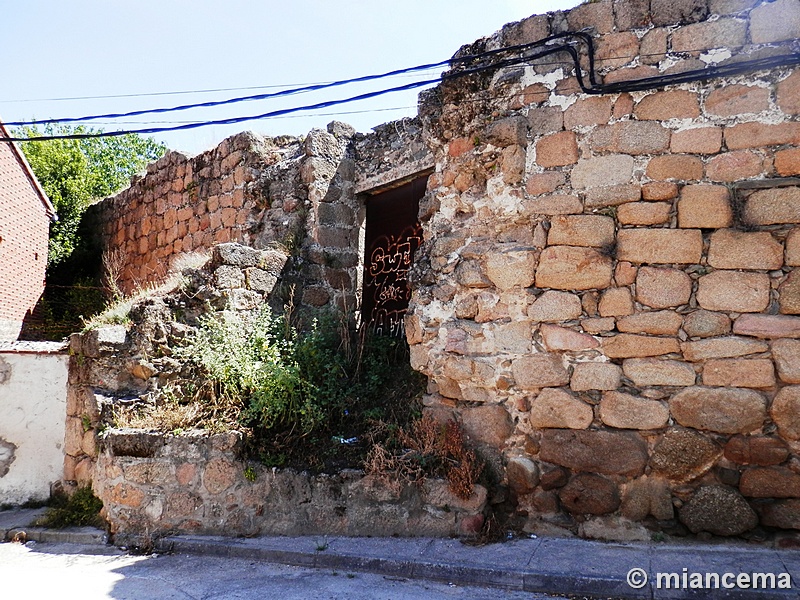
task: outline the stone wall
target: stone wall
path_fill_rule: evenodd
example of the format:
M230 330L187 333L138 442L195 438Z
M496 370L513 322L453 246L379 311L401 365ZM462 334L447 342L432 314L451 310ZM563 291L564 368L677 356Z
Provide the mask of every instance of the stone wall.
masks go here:
M21 504L30 500L43 501L49 498L52 485L61 481L64 458L64 433L67 386L67 357L62 344L25 342L0 344L0 504Z
M96 467L100 444L100 433L113 422L115 409L137 403L152 401L156 392L180 376L184 365L172 356L172 348L180 344L197 326L199 317L211 311L247 312L257 310L267 303L279 283L288 256L277 250L260 250L229 242L215 246L207 263L197 268L189 268L162 286L161 290L131 301L127 325L104 325L70 336L69 380L66 392L66 417L63 453L63 479L71 484L84 485L98 481Z
M571 61L562 53L446 81L422 96L419 119L390 124L365 137L336 122L301 139L238 136L194 159L169 154L127 191L96 208L106 222L106 248L124 247L131 263L123 278L128 289L149 279L169 257L232 238L263 248L278 242L290 253L277 298L312 307L356 308L360 286L365 195L433 169L420 210L425 239L412 271L414 292L406 326L414 366L430 378L425 410L441 418L456 417L485 454L516 511L512 516L527 530L601 537L648 538L653 532L762 536L771 528L800 529L800 289L794 268L800 260L800 71L790 65L717 76L634 91L582 93ZM594 38L597 82L628 84L650 77L719 68L790 54L800 33L800 4L795 0L599 0L565 12L533 16L459 50L457 57L533 42L551 35L586 30ZM583 69L589 67L586 44L574 37Z
M89 217L99 219L103 251L121 253L124 266L118 282L125 293L164 279L175 258L184 253L210 250L213 244L246 239L255 221L266 220L270 238L278 240L288 235L293 219L297 219L297 205L302 206L302 199L279 207L266 204L265 190L259 179L263 169L278 162L296 160L301 153L299 140L291 138L262 138L245 132L224 141L216 148L191 158L177 152L171 152L149 166L145 175L133 178L130 188L91 207Z
M531 531L566 530L588 536L649 538L651 532L763 535L763 527L800 527L800 336L800 279L794 269L800 257L800 161L800 70L779 68L629 93L583 94L577 86L572 62L554 54L533 63L447 81L426 96L420 111L436 164L421 210L426 243L416 257L414 292L406 327L414 367L430 377L427 411L445 418L456 414L473 439L505 466L504 476L517 502L517 518ZM800 4L795 0L770 2L711 0L600 1L560 13L531 17L461 50L460 55L535 41L551 34L589 28L596 41L599 80L608 84L789 52L786 42L800 37Z
M117 281L125 293L163 280L183 254L209 251L214 244L234 241L258 248L278 245L290 254L276 303L278 309L287 302L310 308L333 307L348 310L357 309L363 263L364 200L360 194L404 180L432 166L432 159L422 139L422 129L418 120L406 119L377 128L375 134L356 134L352 127L336 121L325 130L312 130L304 139L288 137L266 138L245 132L223 141L218 147L192 158L173 151L148 167L147 174L133 179L129 188L91 208L87 217L99 222L100 246L105 253L118 253L124 266Z
M354 140L355 176L355 189L357 193L381 191L390 187L394 187L431 170L434 166L433 159L429 149L422 124L418 118L403 119L376 127L372 134L356 136Z
M108 435L98 461L94 485L95 492L102 500L117 543L178 532L234 536L323 534L363 536L448 536L475 532L482 524L487 494L485 487L477 486L471 498L463 500L450 493L446 480L430 480L419 486L392 487L358 471L344 471L334 475L311 475L290 470L276 470L243 461L237 456L242 437L237 433L209 435L201 433L178 436L154 434L129 430L117 430Z
M275 250L258 250L233 243L215 245L210 262L201 268L184 270L181 280L159 294L154 293L134 301L130 311L131 326L107 325L70 337L70 371L63 456L63 473L67 488L90 484L104 504L104 514L118 543L144 543L155 537L176 532L242 536L259 534L442 535L474 534L481 528L488 490L478 485L470 499L462 500L449 491L447 481L431 480L419 486L394 485L356 471L314 476L293 471L269 469L241 458L242 435L236 431L219 435L197 430L180 435L112 428L117 409L154 402L157 390L186 375L184 364L175 359L172 349L193 331L199 316L209 310L246 312L260 308L279 287L287 256ZM0 486L5 443L0 438ZM64 409L50 412L63 418Z

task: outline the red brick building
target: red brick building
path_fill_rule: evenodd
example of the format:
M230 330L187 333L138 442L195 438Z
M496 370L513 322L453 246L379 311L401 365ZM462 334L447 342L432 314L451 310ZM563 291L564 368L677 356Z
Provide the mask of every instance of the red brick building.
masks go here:
M54 208L36 179L22 152L14 143L0 143L0 341L16 340L26 313L33 309L44 289L48 249L49 222L56 217ZM0 136L9 137L5 128L0 123Z

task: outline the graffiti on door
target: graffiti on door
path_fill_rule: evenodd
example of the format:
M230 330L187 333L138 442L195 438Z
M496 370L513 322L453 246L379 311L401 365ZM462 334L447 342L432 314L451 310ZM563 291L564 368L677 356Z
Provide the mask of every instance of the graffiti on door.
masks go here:
M402 186L372 197L367 202L367 216L362 313L363 321L376 332L383 335L400 336L404 333L403 318L407 310L411 293L408 283L408 273L412 265L415 252L422 242L422 229L417 217L419 201L425 191L427 178L420 178Z
M380 333L399 336L402 332L403 318L410 300L410 290L407 276L412 264L414 254L422 240L422 231L420 223L406 227L398 236L390 235L380 236L373 244L367 268L369 282L365 282L365 289L370 289L372 307L367 319L374 329Z

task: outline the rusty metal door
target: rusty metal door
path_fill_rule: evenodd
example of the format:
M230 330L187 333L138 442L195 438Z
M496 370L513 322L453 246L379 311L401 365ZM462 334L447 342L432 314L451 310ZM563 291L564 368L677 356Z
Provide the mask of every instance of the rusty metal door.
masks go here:
M370 197L366 202L366 222L362 312L362 321L374 331L382 335L400 336L404 334L403 318L407 310L411 294L407 278L408 272L412 265L414 253L422 242L422 230L418 218L419 202L426 190L427 177L422 177L402 186Z

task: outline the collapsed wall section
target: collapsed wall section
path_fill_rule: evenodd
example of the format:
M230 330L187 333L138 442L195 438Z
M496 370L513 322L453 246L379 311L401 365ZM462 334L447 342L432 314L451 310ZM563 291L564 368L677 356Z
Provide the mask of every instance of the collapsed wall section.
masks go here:
M180 431L179 422L159 423L161 430L113 428L116 414L140 407L157 407L173 395L205 385L201 374L191 375L191 368L176 349L192 335L202 316L249 313L262 307L278 287L287 256L275 250L259 250L233 243L215 245L210 262L199 269L186 269L170 290L138 299L130 309L131 326L107 325L71 336L66 411L50 411L66 431L58 445L66 489L89 484L100 499L116 543L142 545L157 537L176 532L237 536L262 534L433 535L446 536L476 533L482 526L488 489L478 484L466 500L451 492L447 481L430 479L418 485L348 470L333 475L300 473L290 469L275 470L247 459L241 432ZM3 487L4 468L14 460L16 448L0 438L0 493ZM24 445L16 455L18 462L26 458ZM0 385L4 363L0 358Z
M91 207L89 217L94 217L100 224L102 250L107 255L117 254L116 262L122 267L117 277L121 289L126 292L160 281L165 277L175 258L185 253L209 250L213 244L248 239L255 224L266 220L273 238L279 240L288 235L288 231L297 219L296 209L303 199L273 207L265 203L267 195L259 180L262 171L270 166L297 159L301 153L300 141L292 138L265 139L246 132L224 141L216 148L191 158L178 152L171 152L149 166L145 175L134 178L127 189Z
M360 305L365 217L364 200L372 192L395 186L432 168L432 158L424 141L421 123L416 119L405 119L378 127L372 134L357 134L351 126L333 121L326 130L314 129L304 138L283 137L266 138L247 132L229 138L215 148L192 158L173 151L148 167L147 174L133 179L129 188L89 208L87 218L99 223L99 244L120 288L126 293L162 281L170 270L182 267L185 254L207 253L215 243L240 242L257 248L280 247L290 254L276 301L276 309L287 303L311 309L332 307L354 312Z
M426 242L416 257L414 291L406 327L414 367L430 377L427 410L441 418L457 417L509 485L520 522L531 531L569 530L586 536L649 538L649 530L742 535L759 526L800 529L800 386L800 323L796 266L800 228L800 121L800 70L787 66L626 91L583 93L569 55L562 52L516 65L449 79L425 97L420 112L436 164L421 211ZM563 13L534 16L460 50L457 58L586 29L594 39L598 83L607 85L790 54L800 32L800 4L794 0L772 2L683 0L622 1L600 0ZM583 68L589 68L586 46L578 43Z
M193 253L208 253L214 244L234 241L260 248L279 247L291 254L280 298L313 307L354 304L354 283L357 277L357 233L353 187L353 161L345 155L354 130L344 124L332 123L328 131L314 130L304 139L288 137L264 138L248 132L231 137L213 149L192 158L173 151L148 167L147 174L133 179L128 189L93 206L86 217L100 222L100 244L108 263L117 264L116 282L125 293L162 281L171 269L181 269L180 257Z

